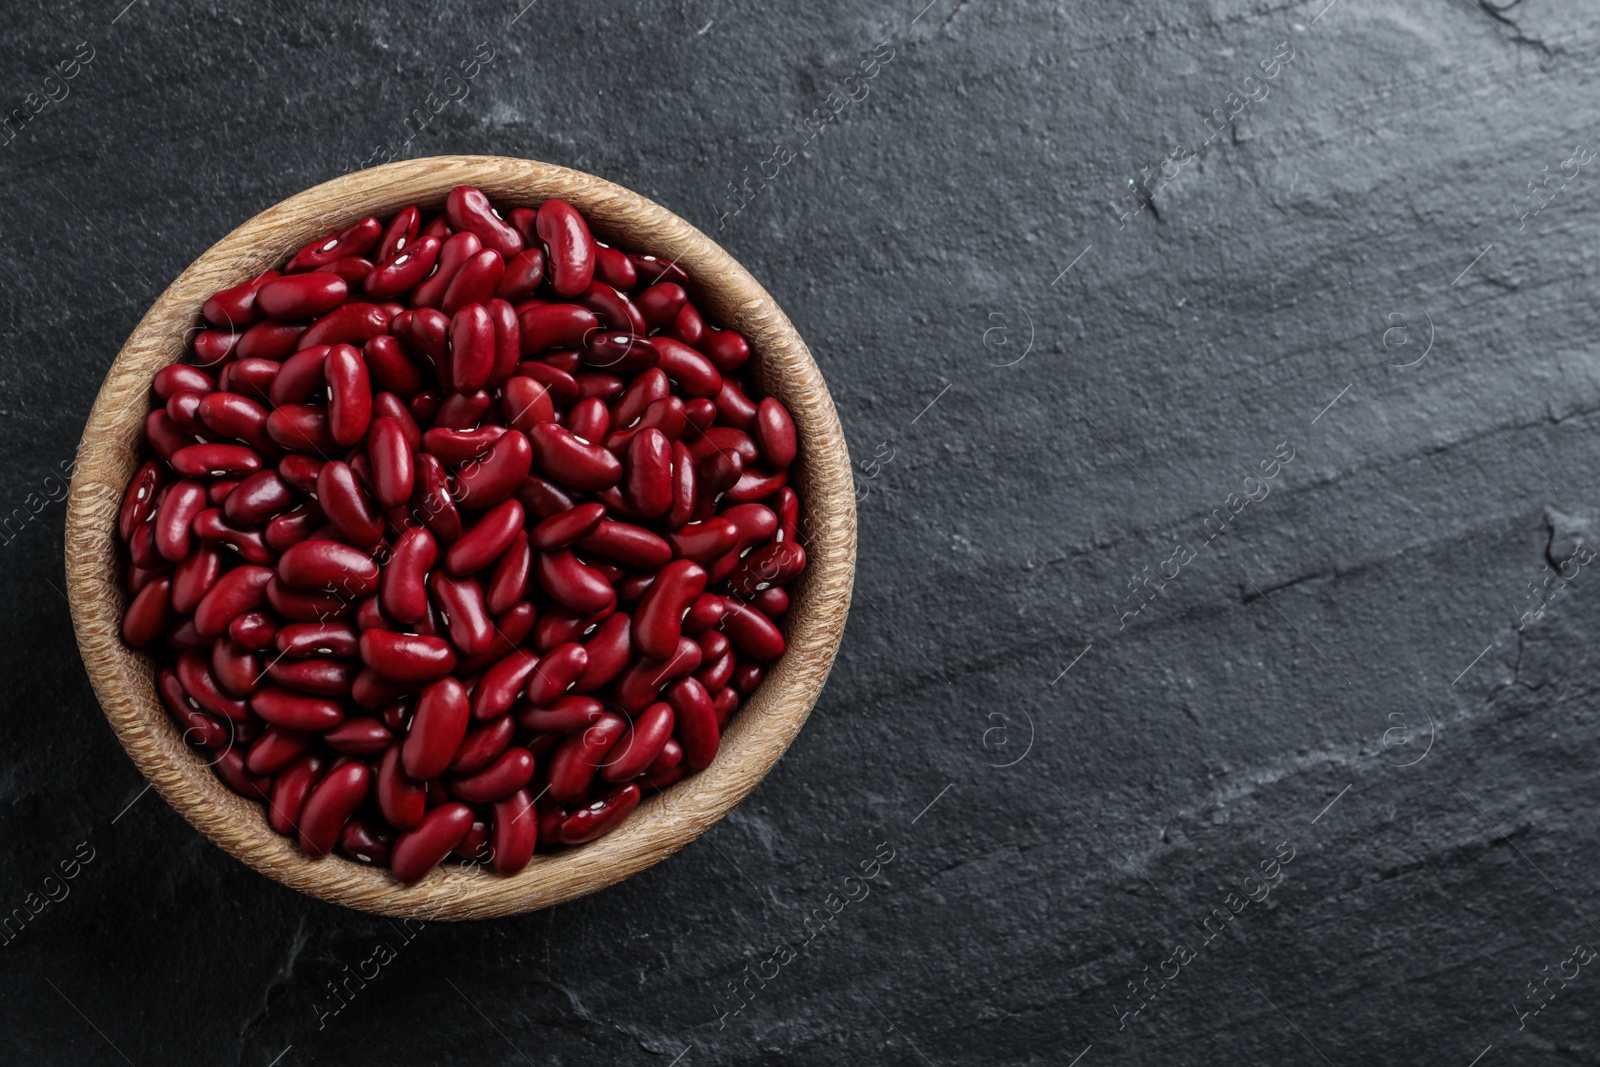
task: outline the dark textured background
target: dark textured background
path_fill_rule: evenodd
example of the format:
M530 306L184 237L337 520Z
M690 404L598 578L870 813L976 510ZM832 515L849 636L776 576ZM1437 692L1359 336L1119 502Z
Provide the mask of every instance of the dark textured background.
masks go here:
M55 1063L379 1063L1412 1064L1594 1063L1600 1055L1600 965L1530 1001L1528 986L1597 944L1596 566L1584 569L1539 613L1529 587L1598 533L1600 374L1595 360L1596 118L1599 37L1582 5L1453 0L1169 3L940 1L779 9L709 0L628 5L512 4L52 4L11 0L0 45L0 107L18 107L83 40L95 57L0 153L0 485L0 666L7 758L0 772L0 911L21 907L73 853L94 857L0 952L0 1027L11 1060ZM812 347L840 407L862 490L858 597L832 680L795 747L745 805L677 857L605 893L523 918L414 931L310 900L252 873L206 842L148 792L104 723L76 654L62 587L60 481L106 366L146 306L193 257L256 211L373 156L481 40L496 56L400 155L467 152L525 156L587 169L644 193L712 233L774 293ZM1295 457L1209 542L1201 525L1281 446ZM803 951L804 926L876 851L894 857ZM807 146L796 126L878 50L876 73ZM1207 944L1201 923L1267 861L1278 881ZM399 952L340 1012L327 992L383 940ZM760 172L781 138L798 154L735 215L727 184ZM1195 556L1133 616L1129 581L1178 567L1180 543Z

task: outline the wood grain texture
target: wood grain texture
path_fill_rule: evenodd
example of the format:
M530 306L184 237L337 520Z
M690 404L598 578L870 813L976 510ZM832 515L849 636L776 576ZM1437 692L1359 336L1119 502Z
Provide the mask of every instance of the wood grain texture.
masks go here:
M855 503L849 457L832 400L808 349L768 293L724 250L682 219L641 196L591 175L539 162L498 157L447 156L406 161L347 175L298 194L249 220L199 257L154 303L113 362L85 427L68 502L65 543L68 592L80 651L108 720L135 763L169 804L220 847L269 877L326 901L384 915L435 920L488 918L539 909L595 891L651 866L691 842L747 795L786 750L810 712L833 663L849 608L856 550ZM569 200L586 215L596 236L617 246L674 260L690 274L692 296L711 321L745 333L753 351L751 379L761 391L782 401L793 414L802 446L790 480L801 497L809 560L785 623L789 649L734 717L714 765L645 802L621 828L598 841L560 853L538 854L520 874L505 878L478 867L441 866L416 886L403 886L386 873L337 856L314 862L267 826L263 808L230 792L207 765L204 755L187 747L155 692L151 657L126 648L119 636L125 597L114 530L124 488L137 465L152 376L184 354L206 297L284 261L304 244L369 214L384 218L409 203L438 210L452 186L476 184L501 206L534 206L553 195Z

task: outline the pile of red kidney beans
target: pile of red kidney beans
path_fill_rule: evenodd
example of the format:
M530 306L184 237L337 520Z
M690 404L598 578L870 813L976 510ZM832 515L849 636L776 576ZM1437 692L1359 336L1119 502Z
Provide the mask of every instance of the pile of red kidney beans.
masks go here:
M705 323L676 264L600 244L577 209L558 199L500 214L478 188L457 187L435 218L410 206L385 223L370 217L305 246L286 264L209 298L188 360L160 370L144 432L154 457L134 474L117 529L130 554L123 639L157 653L159 695L178 724L234 792L265 803L269 824L315 858L336 850L412 883L452 856L508 874L524 868L535 850L590 842L621 824L648 789L661 789L714 760L727 721L786 647L779 623L807 554L796 538L800 502L786 481L798 448L794 422L780 402L750 397L740 373L751 353L743 336Z

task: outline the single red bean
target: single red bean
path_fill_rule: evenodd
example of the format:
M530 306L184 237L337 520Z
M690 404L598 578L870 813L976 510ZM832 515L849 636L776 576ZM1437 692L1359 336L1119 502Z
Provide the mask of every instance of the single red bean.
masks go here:
M256 472L243 480L228 496L222 506L224 517L234 524L243 527L257 527L265 524L267 520L291 506L295 495L274 469Z
M602 280L595 280L575 298L577 302L594 313L604 329L632 333L642 337L648 330L644 317L635 305L624 294Z
M221 365L239 352L246 334L227 330L202 330L193 338L193 347L196 362L202 366L216 366Z
M526 698L533 707L538 708L555 704L585 672L589 662L588 652L582 644L566 643L548 651L525 676L527 680Z
M755 423L756 436L767 462L776 468L786 468L793 462L797 449L797 437L793 421L784 406L772 398L765 398L758 405Z
M332 851L346 822L366 800L371 787L372 773L363 762L350 762L329 770L311 791L301 811L299 821L299 842L302 849L315 858L320 858Z
M324 455L339 448L329 428L325 409L302 404L286 404L275 409L267 416L266 429L270 438L288 452L313 452Z
M627 254L597 241L595 277L605 283L623 292L628 292L634 288L638 280L637 270Z
M686 303L676 319L664 330L665 334L686 344L693 346L699 343L705 332L704 321L692 303Z
M529 539L533 547L543 550L554 550L569 547L596 530L605 518L606 511L603 505L596 503L589 503L575 506L541 521L530 533Z
M231 352L238 360L251 359L281 360L295 350L300 338L307 332L307 327L302 323L263 319L248 328L232 347ZM206 336L203 332L195 341Z
M714 657L704 652L704 665L692 675L709 690L716 690L726 685L731 678L737 665L735 653L728 651Z
M583 344L586 337L600 329L599 319L592 311L580 304L566 303L524 307L517 312L521 329L521 351L524 356L532 356L553 349L574 349Z
M162 558L176 563L187 555L191 542L191 525L194 519L206 506L206 489L200 482L185 480L176 483L168 490L156 514L154 531L155 545Z
M375 545L383 535L383 519L366 490L360 485L348 464L336 460L325 463L317 478L317 503L341 535L353 544L361 546Z
M672 282L661 282L645 288L634 300L650 331L663 329L674 321L687 302L687 292L679 285Z
M268 270L238 285L220 292L208 299L202 306L202 315L213 325L231 330L242 330L260 319L262 314L255 304L256 297L261 287L279 277L281 273L276 270Z
M275 612L289 619L303 621L325 621L329 619L342 617L353 611L356 603L347 597L323 591L301 591L291 589L274 575L266 586L266 599Z
M617 484L623 473L622 463L603 446L584 443L564 428L551 423L539 423L530 428L528 435L532 448L534 461L541 471L555 481L575 489L592 491L608 488Z
M220 638L212 645L211 654L212 673L223 690L231 696L243 698L248 696L258 688L262 674L259 657L254 652L227 638Z
M410 778L402 769L402 743L397 742L387 747L378 765L376 776L376 798L380 812L389 824L400 830L412 829L421 823L427 811L427 795L426 786Z
M436 570L429 578L429 588L447 626L451 642L464 656L473 656L489 650L494 637L494 623L484 603L482 589L473 578L455 578Z
M380 587L380 602L384 610L400 623L415 623L427 614L428 604L425 577L437 558L437 542L426 527L414 527L404 533L396 540L388 562L383 569Z
M308 539L289 547L278 560L277 571L280 580L293 587L304 589L322 589L356 598L378 590L380 569L370 556L350 544L326 539Z
M723 376L709 359L689 346L668 337L656 337L651 340L659 356L659 366L674 383L690 398L715 399L723 389Z
M135 530L155 512L157 494L164 484L162 468L154 461L147 461L138 468L130 482L118 517L118 534L124 542L130 541Z
M301 756L274 776L268 806L268 821L273 830L284 835L298 834L300 817L307 798L322 776L327 760L321 755L312 751Z
M385 415L373 419L369 428L367 453L372 466L374 492L380 505L386 508L402 507L411 497L415 484L412 443L408 440L404 425L399 419Z
M804 568L806 561L806 550L793 541L774 541L751 552L742 558L728 579L729 588L735 595L747 600L761 592L775 586L782 586L793 580Z
M527 248L509 260L496 295L509 302L519 303L533 297L544 277L544 256L541 248Z
M316 271L309 273L286 275L265 283L256 293L255 305L267 315L280 319L300 319L320 316L343 304L349 292L349 284L336 273Z
M338 697L348 695L359 669L350 663L326 659L280 659L268 663L267 674L274 682L299 692L320 696Z
M428 383L422 372L394 336L382 335L368 340L363 347L364 358L368 366L369 376L376 389L388 391L400 398L410 398L423 391Z
M693 516L698 497L698 477L693 459L685 445L678 441L673 441L671 448L671 476L672 502L663 520L669 530L681 529Z
M511 710L529 675L538 664L539 658L532 650L517 649L484 671L473 690L471 698L472 718L478 722L501 718Z
M443 678L455 667L457 654L444 639L435 636L404 634L375 629L362 631L359 643L362 660L377 673L394 682L410 684L430 683Z
M671 443L659 429L649 428L636 435L628 445L622 488L623 497L631 510L642 517L655 518L664 514L672 507L673 491L671 475Z
M245 758L245 767L252 773L262 775L272 775L297 760L310 746L316 735L269 725L250 746Z
M232 640L244 647L256 651L261 651L273 645L278 626L266 612L252 611L236 616L227 627L227 632Z
M518 375L505 380L501 390L507 424L527 435L535 424L552 422L554 418L554 409L547 390L542 384L528 377Z
M548 794L559 803L575 799L587 790L600 763L626 730L627 722L622 717L606 712L592 725L567 737L554 751L547 766Z
M735 548L740 540L740 528L724 515L710 518L702 522L689 524L667 535L667 540L673 553L678 556L692 560L706 567Z
M627 781L640 775L656 760L667 741L671 739L675 723L674 709L669 702L656 702L640 714L628 732L608 754L600 769L601 778L614 783Z
M388 262L409 247L417 240L421 225L421 213L416 206L407 206L399 211L385 228L379 241L375 254L376 261L380 263Z
M414 514L440 541L453 542L462 536L463 525L459 512L450 494L447 475L442 464L432 454L420 453L414 459L416 472L412 501Z
M740 699L739 693L735 689L725 686L712 695L713 706L716 712L719 729L723 729L739 705ZM755 688L752 682L751 689ZM758 676L755 681L760 681Z
M611 789L593 802L571 813L559 825L558 836L561 843L572 845L594 840L614 830L638 807L642 792L637 784L630 782Z
M615 688L616 701L628 714L638 714L656 699L664 686L675 679L692 673L700 667L701 655L699 646L691 637L681 637L672 655L664 660L638 659L618 677Z
M362 219L336 234L312 242L303 247L290 261L285 269L289 272L313 270L346 256L365 256L378 242L383 232L383 226L377 219L370 216Z
M494 804L491 836L492 854L491 863L498 874L513 875L524 869L530 860L537 842L539 825L533 795L526 789L521 789Z
M561 698L548 707L525 706L515 714L518 725L537 734L569 734L586 728L598 722L606 713L603 705L596 699L588 696L575 695Z
M501 254L487 247L467 259L456 272L442 298L440 308L447 315L454 315L470 305L483 305L494 297L504 276L505 262Z
M733 523L737 528L740 535L734 549L741 553L753 546L764 543L775 535L777 528L777 516L771 509L755 502L728 508L722 513L722 517Z
M448 769L451 773L463 775L474 774L489 766L507 747L515 734L516 722L511 714L502 714L493 720L469 728Z
M164 460L169 460L174 453L195 441L195 435L186 431L161 408L148 413L145 423L145 435L158 455Z
M779 658L785 649L785 642L781 632L766 616L755 609L739 601L729 600L726 604L727 612L719 625L740 651L756 660L770 661Z
M307 501L267 521L263 536L264 541L274 550L281 552L291 545L307 538L317 529L325 524L325 517L314 501Z
M633 655L631 632L631 616L622 612L618 612L603 620L584 646L588 659L588 665L571 687L574 692L584 694L596 692L612 681L625 670Z
M349 659L358 656L358 635L354 627L344 622L331 621L327 622L300 622L287 624L277 630L273 643L277 650L285 655L297 657L329 657Z
M430 236L420 237L414 245L390 259L383 261L364 279L363 286L366 295L373 300L386 300L398 297L412 290L425 279L438 261L442 245L438 238Z
M236 553L246 562L253 564L267 564L272 562L276 554L265 542L260 533L239 527L227 522L220 508L203 509L195 518L192 525L194 534L204 541L219 545Z
M520 362L517 366L516 375L530 378L544 386L554 404L561 405L569 404L581 396L581 389L572 374L546 361L548 357L540 357L539 359Z
M333 728L343 721L345 713L337 701L299 693L278 684L261 688L250 698L249 705L252 711L267 722L289 729L313 732L320 732Z
M524 242L517 230L504 221L481 190L470 186L460 186L451 190L446 201L446 216L454 230L472 232L481 240L485 248L492 249L508 259L522 250Z
M724 499L731 503L748 503L764 500L786 485L788 478L788 470L766 471L759 467L745 470L737 483L725 492Z
M339 444L346 447L356 444L365 436L372 417L372 392L368 370L359 350L347 344L333 345L326 357L325 374L328 388L330 433Z
M171 602L172 581L168 578L159 578L146 585L130 603L124 615L121 631L123 640L132 647L142 647L155 641L169 625L174 615Z
M348 821L341 832L338 846L341 852L358 862L378 866L387 866L394 833L357 813Z
M444 677L430 684L423 690L401 750L401 765L408 777L415 781L424 782L437 778L448 766L464 739L469 722L469 704L466 691L459 680L453 677Z
M534 570L540 585L558 602L576 612L585 613L597 612L615 603L615 594L606 578L596 569L578 559L569 549L542 551L535 557Z
M452 575L462 576L472 574L492 564L508 549L523 525L524 511L519 501L512 497L501 502L486 512L476 525L460 537L449 549L445 558L446 567Z
M323 735L323 740L335 750L344 754L360 757L372 756L385 751L393 741L393 733L376 717L364 716L349 719Z
M295 347L301 349L317 345L345 343L360 346L370 339L386 332L392 314L385 305L369 303L345 303L315 321L295 342Z
M221 551L213 545L203 543L173 569L171 580L171 608L179 614L192 615L205 594L212 588L222 571L223 560Z
M484 595L489 612L498 615L509 610L524 597L531 568L532 556L527 535L518 531L514 536L509 546L496 564Z
M470 303L454 313L450 329L450 362L452 387L459 393L469 393L482 387L488 382L494 366L495 348L494 325L486 308L481 303Z
M453 802L443 804L429 811L420 825L397 836L392 847L390 858L391 871L399 881L410 884L419 881L465 840L472 829L474 817L472 808L465 803Z
M595 245L583 216L567 202L553 198L540 205L536 218L537 233L547 248L550 285L558 295L570 298L582 293L592 281L595 268Z
M204 395L217 389L215 379L198 368L187 364L178 363L169 365L156 372L152 384L153 390L160 399L168 400L179 392L192 392Z
M265 588L275 575L271 569L261 566L243 565L226 572L215 582L200 600L194 611L195 630L203 637L216 637L221 635L238 616L255 610L265 602Z
M644 655L652 659L665 659L675 651L681 632L683 618L690 606L705 590L706 572L700 565L689 559L677 559L662 568L642 599L634 615L633 632L634 642Z
M528 749L520 747L509 747L488 767L474 774L457 778L449 783L450 790L458 799L471 803L490 803L503 799L524 788L532 777L535 767L534 757Z
M533 454L529 439L521 432L511 429L501 434L482 457L461 467L455 480L455 498L462 507L474 509L489 508L508 500L523 483L532 467Z
M712 329L708 327L695 345L723 374L734 373L748 361L751 354L746 339L736 331Z
M753 401L730 379L725 378L721 389L714 399L717 409L719 419L728 426L742 430L750 430L754 426L758 405Z
M591 366L605 370L617 375L632 374L656 366L660 358L658 349L651 340L630 334L595 331L585 337L582 348L584 362Z
M664 696L676 713L676 736L683 748L685 764L697 770L708 766L715 757L720 745L720 732L711 698L704 686L694 677L678 679L667 688Z

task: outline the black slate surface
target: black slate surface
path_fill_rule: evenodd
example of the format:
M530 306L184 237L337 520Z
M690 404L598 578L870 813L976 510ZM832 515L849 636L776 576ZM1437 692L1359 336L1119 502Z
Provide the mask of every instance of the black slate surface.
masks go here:
M1596 656L1600 374L1594 349L1598 36L1584 10L1546 0L1168 4L951 2L771 7L688 0L647 5L111 3L6 5L0 106L39 109L0 149L0 485L0 658L7 757L0 773L0 910L40 908L4 936L0 1014L9 1060L48 1063L372 1063L1418 1064L1593 1063L1600 1055L1596 826ZM212 847L150 793L107 729L78 662L62 589L62 479L103 372L146 305L203 248L268 204L386 154L503 153L579 166L641 191L716 235L785 306L827 374L853 451L862 497L858 596L833 678L796 746L745 804L679 856L603 894L514 920L408 929L312 901L254 874ZM397 125L433 93L440 110L409 140ZM485 47L494 54L467 86L445 77Z

